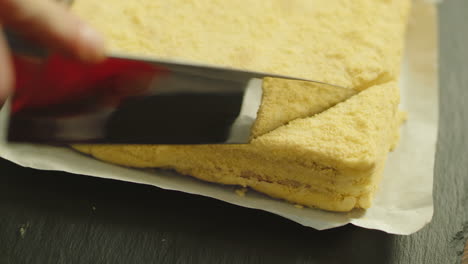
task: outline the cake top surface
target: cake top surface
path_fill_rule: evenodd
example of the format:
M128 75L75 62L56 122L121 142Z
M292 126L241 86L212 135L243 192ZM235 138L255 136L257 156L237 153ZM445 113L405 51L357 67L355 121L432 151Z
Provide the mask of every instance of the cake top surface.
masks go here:
M103 33L107 37L111 51L136 55L148 55L153 57L179 59L191 61L294 76L317 80L351 88L363 89L373 84L390 80L398 75L400 55L403 44L400 40L404 33L409 1L405 0L331 0L327 1L309 0L272 0L268 1L248 0L227 1L221 0L199 0L195 1L177 0L166 1L162 0L111 0L105 1L81 0L75 2L73 10Z
M257 119L252 129L252 138L258 137L286 124L292 120L312 116L325 110L343 101L356 94L355 90L316 83L301 81L271 78L265 78L263 81L263 94L261 106L257 115Z

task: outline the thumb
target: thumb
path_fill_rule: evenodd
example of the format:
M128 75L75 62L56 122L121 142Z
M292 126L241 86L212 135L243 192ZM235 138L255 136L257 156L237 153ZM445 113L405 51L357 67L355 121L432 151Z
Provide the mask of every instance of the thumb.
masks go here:
M93 62L98 61L104 58L104 42L101 36L63 6L54 1L48 0L0 0L0 19L5 26L14 30L29 38L36 40L41 44L50 49L64 53L80 60Z
M3 104L12 88L13 84L13 73L11 60L8 49L7 44L0 26L0 108L2 104Z

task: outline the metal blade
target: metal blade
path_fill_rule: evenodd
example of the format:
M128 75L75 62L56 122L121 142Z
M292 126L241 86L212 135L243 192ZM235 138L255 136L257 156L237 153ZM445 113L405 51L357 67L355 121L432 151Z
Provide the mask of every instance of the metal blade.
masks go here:
M58 55L50 55L9 34L10 45L14 51L13 57L16 79L8 131L8 141L19 142L55 144L91 143L102 144L237 144L248 143L251 128L256 118L256 114L261 103L262 94L261 79L268 76L287 79L304 80L299 78L176 61L131 57L114 54L100 64L87 65Z
M242 108L249 104L260 105L261 93L256 102L252 97L246 102L245 93L252 82L245 76L239 79L212 77L208 74L199 74L157 64L127 59L112 58L99 65L85 65L59 57L50 57L46 61L38 62L28 58L14 57L17 85L13 99L7 140L14 142L55 143L69 144L74 143L125 144L203 144L248 143L248 133L238 131L240 126L234 126L240 117L243 121L242 126L248 131L256 116L251 116L248 123L241 115ZM237 129L236 138L231 133L233 128ZM257 81L257 87L251 89L262 90ZM239 137L239 133L247 136Z

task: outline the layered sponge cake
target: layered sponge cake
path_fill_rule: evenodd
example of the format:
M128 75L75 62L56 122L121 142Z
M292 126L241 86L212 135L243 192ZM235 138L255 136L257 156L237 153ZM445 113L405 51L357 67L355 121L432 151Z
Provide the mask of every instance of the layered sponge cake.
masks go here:
M104 161L136 168L166 168L210 182L249 187L268 195L294 203L334 211L349 211L355 208L369 208L380 179L388 154L397 144L402 115L398 110L399 94L397 83L410 4L410 0L295 0L291 1L275 0L268 1L246 0L231 1L211 0L187 1L140 0L136 1L112 0L104 2L88 0L77 0L73 10L107 36L110 49L115 52L164 58L173 58L252 70L291 75L339 85L348 89L305 82L268 78L263 81L263 98L256 122L252 129L250 144L238 145L165 146L157 145L81 145L74 148Z

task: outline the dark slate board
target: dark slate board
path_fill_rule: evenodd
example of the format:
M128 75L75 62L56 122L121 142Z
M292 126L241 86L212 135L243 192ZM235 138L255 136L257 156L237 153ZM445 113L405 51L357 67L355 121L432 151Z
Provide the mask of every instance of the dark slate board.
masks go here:
M0 159L0 263L435 263L460 263L464 243L468 237L468 73L468 0L447 0L441 7L441 115L439 140L436 160L434 192L435 214L432 223L421 231L411 236L394 236L381 232L348 226L328 231L319 232L267 213L238 207L210 199L176 192L165 191L152 187L55 172L39 171L19 167Z

